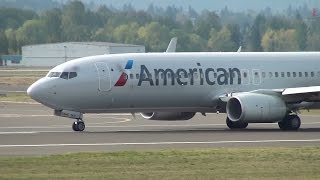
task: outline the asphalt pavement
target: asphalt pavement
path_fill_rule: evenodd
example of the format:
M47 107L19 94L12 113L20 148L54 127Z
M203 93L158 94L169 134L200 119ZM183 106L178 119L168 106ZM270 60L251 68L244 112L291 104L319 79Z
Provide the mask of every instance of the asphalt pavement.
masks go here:
M248 128L244 130L229 130L225 124L226 114L209 114L205 117L199 114L189 121L158 121L146 120L136 114L136 119L130 114L87 114L83 117L86 124L86 130L83 132L73 132L71 128L73 120L54 116L52 110L36 103L14 103L0 102L0 156L19 156L55 154L77 152L93 152L142 150L177 149L184 149L238 147L242 148L253 147L284 147L291 146L295 147L306 146L320 146L320 126L319 115L315 115L309 114L301 115L302 123L301 129L296 132L284 132L279 129L277 124L249 124Z

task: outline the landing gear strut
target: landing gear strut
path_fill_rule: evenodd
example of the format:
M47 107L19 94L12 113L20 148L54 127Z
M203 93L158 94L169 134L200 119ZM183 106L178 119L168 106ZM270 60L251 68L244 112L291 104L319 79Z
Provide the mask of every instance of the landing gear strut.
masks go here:
M243 129L247 128L248 124L248 123L241 121L235 121L237 122L231 121L227 116L226 122L227 126L231 129Z
M291 131L295 131L299 129L301 124L301 120L300 120L299 116L295 115L289 115L285 117L282 121L278 122L278 124L280 128L280 129L285 131L287 130Z
M72 125L72 129L75 131L84 131L85 127L85 124L83 120L81 119L77 119L77 121L75 121Z

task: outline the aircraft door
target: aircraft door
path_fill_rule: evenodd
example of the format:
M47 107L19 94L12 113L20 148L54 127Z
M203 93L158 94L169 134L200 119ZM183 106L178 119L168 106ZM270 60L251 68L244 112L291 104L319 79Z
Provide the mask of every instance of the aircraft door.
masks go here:
M99 83L99 91L110 91L112 86L111 85L111 75L109 69L109 68L106 63L102 62L99 62L95 63L95 65L98 73Z
M254 69L252 70L253 84L256 85L260 85L261 83L261 73L259 69Z

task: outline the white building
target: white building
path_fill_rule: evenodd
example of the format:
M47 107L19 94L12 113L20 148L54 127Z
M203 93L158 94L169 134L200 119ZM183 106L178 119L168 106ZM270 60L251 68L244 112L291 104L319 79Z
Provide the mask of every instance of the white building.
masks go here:
M67 61L78 58L83 57L95 55L111 54L124 53L145 53L145 46L126 44L120 44L104 42L63 42L65 43L44 44L24 46L22 48L22 59L21 64L25 66L46 67L52 67L60 64Z

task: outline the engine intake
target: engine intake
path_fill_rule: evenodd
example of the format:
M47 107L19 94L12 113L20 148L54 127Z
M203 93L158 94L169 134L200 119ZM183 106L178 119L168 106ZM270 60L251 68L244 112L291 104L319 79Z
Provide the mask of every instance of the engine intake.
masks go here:
M142 117L149 120L156 120L171 121L188 120L194 117L196 113L194 112L144 112L146 113L141 113Z
M282 120L285 116L287 112L287 107L284 101L280 98L276 96L262 94L248 93L244 93L231 97L227 103L227 112L228 118L232 121L236 122L237 121L241 121L249 123L269 123L278 122Z

